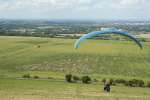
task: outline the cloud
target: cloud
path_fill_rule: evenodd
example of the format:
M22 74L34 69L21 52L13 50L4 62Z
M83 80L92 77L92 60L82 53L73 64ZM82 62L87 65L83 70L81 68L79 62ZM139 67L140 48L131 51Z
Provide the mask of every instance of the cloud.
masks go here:
M127 6L134 6L139 5L145 1L143 0L121 0L120 3L120 5Z
M116 15L121 18L122 16L123 18L126 13L131 14L129 17L129 14L126 18L128 17L129 18L137 16L140 16L140 13L147 15L148 10L150 7L150 0L4 0L0 0L0 17L15 17L19 16L24 17L28 17L47 18L86 18L106 18L108 15L109 17L107 18L112 18L114 17L110 17Z
M142 4L144 4L146 0L120 0L120 2L118 2L119 7L118 5L118 7L123 8L138 8L142 6L144 5Z
M139 6L147 0L10 0L10 1L8 0L4 1L0 0L1 5L0 8L2 10L10 8L11 11L12 7L14 11L15 7L17 11L18 8L26 8L31 7L32 9L34 8L38 9L45 8L49 9L50 8L58 9L58 8L62 9L60 8L74 8L76 9L82 7L86 7L90 8L95 7L107 7L111 8L111 7L115 8L116 6L116 8L120 7L125 8L131 7L135 7Z

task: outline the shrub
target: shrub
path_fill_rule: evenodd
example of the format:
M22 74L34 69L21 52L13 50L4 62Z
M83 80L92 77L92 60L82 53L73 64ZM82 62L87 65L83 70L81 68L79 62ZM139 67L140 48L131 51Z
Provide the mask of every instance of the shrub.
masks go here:
M140 87L144 87L144 81L143 80L139 80L138 83L139 88Z
M74 76L72 77L74 82L76 82L80 80L81 79L77 76Z
M106 81L105 77L104 79L103 77L102 82L105 83Z
M129 86L134 87L136 87L138 82L138 80L136 79L131 79L133 80L129 80Z
M21 77L24 78L31 78L30 74L25 74Z
M150 80L147 84L147 87L150 87Z
M65 77L66 81L68 82L72 82L72 74L67 74Z
M112 79L109 80L110 85L115 85L115 81Z
M144 87L144 81L142 80L133 79L128 81L128 86L135 87Z
M38 76L33 76L33 78L38 79L40 77Z
M124 85L127 86L129 86L129 81L126 81Z
M115 82L116 83L126 84L128 82L126 80L122 79L116 79Z
M82 78L82 82L87 84L91 82L91 78L88 76L83 76Z

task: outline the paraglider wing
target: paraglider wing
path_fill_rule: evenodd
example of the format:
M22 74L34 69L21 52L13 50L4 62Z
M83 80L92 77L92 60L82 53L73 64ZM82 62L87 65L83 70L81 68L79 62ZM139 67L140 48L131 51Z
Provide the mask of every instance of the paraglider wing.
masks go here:
M92 38L92 37L104 34L119 34L127 37L134 41L142 50L142 45L139 40L138 40L133 36L126 32L115 30L109 30L107 31L95 31L84 35L76 41L74 46L76 49L79 48L81 42L82 42L87 39Z

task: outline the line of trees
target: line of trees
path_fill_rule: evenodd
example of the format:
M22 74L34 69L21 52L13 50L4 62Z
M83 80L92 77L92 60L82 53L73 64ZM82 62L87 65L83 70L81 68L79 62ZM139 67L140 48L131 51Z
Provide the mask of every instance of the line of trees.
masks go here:
M128 80L124 79L114 79L112 78L108 79L104 78L100 81L103 83L107 82L106 81L110 83L110 85L115 85L113 86L120 84L122 84L126 86L133 87L150 87L150 81L146 82L142 80L138 79L132 79ZM65 77L65 80L70 83L82 82L83 83L89 84L93 82L99 82L99 80L95 79L93 79L89 76L84 76L80 77L75 75L69 74L68 73Z

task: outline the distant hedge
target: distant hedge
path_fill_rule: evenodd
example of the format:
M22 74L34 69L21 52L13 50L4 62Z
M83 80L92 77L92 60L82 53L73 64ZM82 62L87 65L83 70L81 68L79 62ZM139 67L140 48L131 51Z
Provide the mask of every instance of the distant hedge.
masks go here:
M72 82L72 74L67 74L65 77L66 81L68 82Z
M91 78L88 76L83 76L82 78L82 82L87 84L91 82Z
M107 82L109 82L111 86L112 85L123 84L123 85L133 87L150 87L150 81L148 82L147 83L142 80L138 79L132 79L128 80L122 79L115 79L111 78L108 80L105 78L104 78L100 81L104 83ZM71 74L67 74L65 77L65 78L67 82L80 82L88 84L92 82L93 81L94 82L100 82L96 79L94 79L92 80L91 77L87 76L85 76L79 77Z
M131 81L130 79L126 85L133 87L144 87L145 84L143 80L133 79Z
M25 74L21 77L24 78L31 78L30 74Z
M91 82L93 80L88 76L82 76L81 78L77 76L71 74L67 74L66 73L65 78L66 81L71 83L72 82L79 82L86 83L87 84ZM95 78L95 80L96 80L96 79Z

